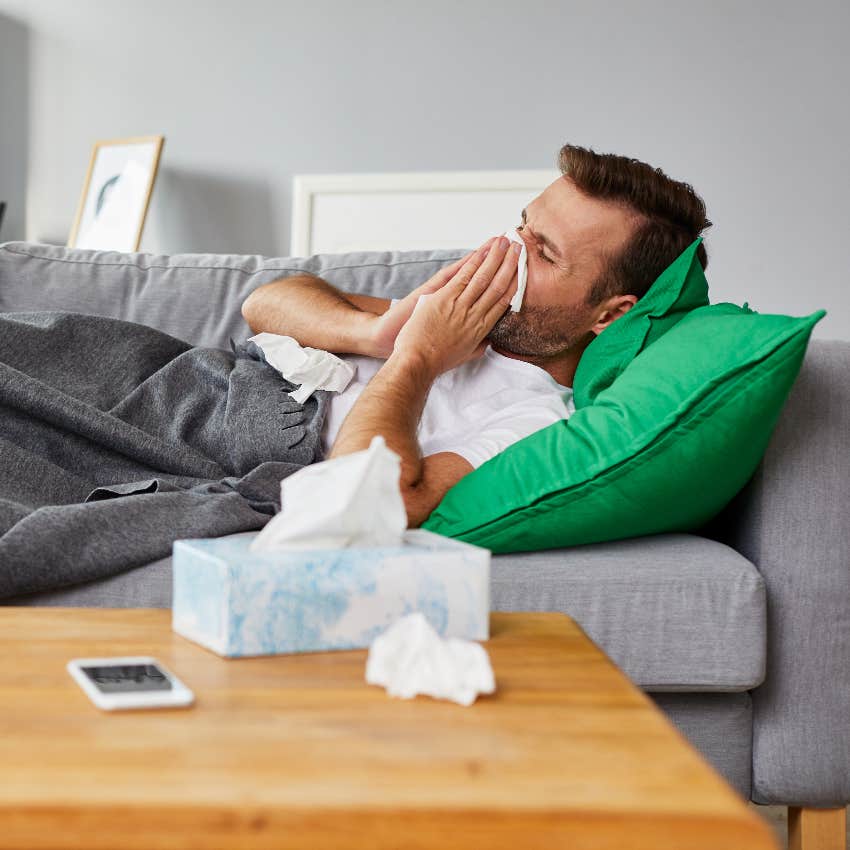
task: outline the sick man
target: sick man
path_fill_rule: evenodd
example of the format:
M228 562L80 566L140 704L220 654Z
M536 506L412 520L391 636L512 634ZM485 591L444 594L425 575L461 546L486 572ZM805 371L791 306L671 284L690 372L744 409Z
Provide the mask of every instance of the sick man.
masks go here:
M367 448L376 433L401 457L401 488L410 527L419 527L454 483L515 441L570 415L573 409L571 387L580 357L592 339L633 307L663 270L708 226L705 204L688 184L671 180L663 172L637 160L565 144L558 158L562 175L524 209L516 231L527 251L527 286L519 312L509 306L517 290L521 244L498 236L444 269L400 301L341 292L319 277L301 275L273 281L252 291L241 311L252 330L291 336L303 345L334 352L358 367L356 377L344 391L332 397L321 438L327 460ZM704 269L708 262L702 243L697 254Z

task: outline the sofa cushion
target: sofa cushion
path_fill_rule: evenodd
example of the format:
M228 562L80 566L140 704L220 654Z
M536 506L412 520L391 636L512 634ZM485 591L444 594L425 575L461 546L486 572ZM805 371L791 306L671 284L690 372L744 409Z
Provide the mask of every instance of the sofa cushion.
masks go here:
M589 635L637 684L651 691L742 691L756 686L764 679L766 624L764 581L751 563L723 544L688 535L662 535L655 537L542 552L493 557L491 579L492 609L503 611L560 611L573 616ZM6 605L48 605L94 607L168 607L171 603L171 559L164 559L119 575L63 590L2 601Z
M106 316L145 324L197 346L229 349L229 339L243 340L252 334L241 316L241 304L253 289L278 278L305 273L319 275L344 291L382 297L402 297L434 274L444 265L464 255L462 251L368 252L298 258L266 258L256 255L188 254L167 256L74 249L26 242L11 242L0 245L0 312L39 310L63 310Z
M492 563L491 607L497 611L563 611L576 619L586 632L633 681L648 691L741 691L755 687L764 680L767 635L765 582L750 562L725 545L694 535L659 535L655 536L541 552L494 556Z

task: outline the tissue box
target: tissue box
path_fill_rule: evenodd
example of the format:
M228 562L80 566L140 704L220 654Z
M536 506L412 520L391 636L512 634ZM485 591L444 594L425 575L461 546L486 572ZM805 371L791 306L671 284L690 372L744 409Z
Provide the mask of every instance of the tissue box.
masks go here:
M177 540L173 547L173 630L223 656L232 657L360 648L369 647L373 639L405 614L420 610L441 636L485 641L489 635L489 587L490 551L419 529L405 531L401 544L390 547L253 553L248 548L257 531L213 539Z

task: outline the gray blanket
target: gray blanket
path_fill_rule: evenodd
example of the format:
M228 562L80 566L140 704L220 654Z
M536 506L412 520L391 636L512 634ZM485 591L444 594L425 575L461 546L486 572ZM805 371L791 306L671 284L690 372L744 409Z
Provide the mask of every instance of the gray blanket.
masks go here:
M216 536L263 527L280 507L280 479L322 457L320 432L329 396L320 390L302 406L288 395L295 386L284 381L265 361L254 343L231 345L232 351L199 348L145 326L109 318L62 312L0 313L0 598L57 588L112 575L169 555L174 539Z

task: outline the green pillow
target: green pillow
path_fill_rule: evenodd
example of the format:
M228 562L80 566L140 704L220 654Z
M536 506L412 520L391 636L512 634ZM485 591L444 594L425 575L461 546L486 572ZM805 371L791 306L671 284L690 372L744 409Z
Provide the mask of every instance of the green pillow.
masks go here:
M577 409L592 402L601 391L608 387L639 353L661 337L693 309L709 305L708 284L697 255L702 239L698 237L656 280L647 292L626 315L614 322L593 340L582 355L574 380L574 402Z
M823 310L804 318L759 314L729 303L693 309L628 363L611 385L569 418L525 437L459 481L446 495L422 528L501 552L526 551L577 545L656 533L694 530L714 516L746 483L758 465L788 393L798 373L812 328L824 315Z

